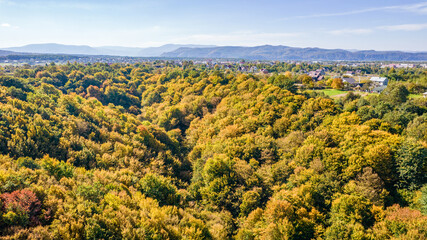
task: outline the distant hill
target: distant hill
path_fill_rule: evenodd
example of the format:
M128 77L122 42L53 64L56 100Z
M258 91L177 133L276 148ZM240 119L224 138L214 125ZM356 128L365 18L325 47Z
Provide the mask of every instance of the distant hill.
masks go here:
M141 48L129 47L108 46L100 47L92 47L84 45L79 46L75 45L66 45L50 43L48 44L33 44L20 47L5 48L0 51L0 56L15 54L25 54L29 53L36 54L40 54L99 55L141 57L191 58L228 58L254 60L298 60L347 61L427 61L427 52L408 52L394 51L354 50L331 49L311 48L300 48L284 46L274 46L268 45L252 47L232 46L226 46L220 47L209 45L191 45L169 44L158 47Z
M19 54L18 53L10 51L8 51L0 50L0 56L4 56L13 55Z
M189 48L208 47L216 47L211 45L187 45L169 44L158 47L141 48L125 47L112 46L98 47L92 47L84 45L79 46L75 45L67 45L51 43L45 44L32 44L20 47L16 47L6 48L3 50L18 52L32 53L51 54L74 54L97 55L126 56L141 57L159 57L162 53L173 51L183 47Z
M49 43L45 44L32 44L20 47L16 47L6 48L3 50L8 50L16 52L34 53L51 54L81 54L94 55L98 55L102 54L101 52L96 49L89 46L81 45L83 46L69 45L65 45L52 43Z
M339 61L337 60L356 61L427 61L427 52L412 53L397 51L376 51L372 50L366 51L351 51L339 49L304 48L299 48L283 46L279 46L263 45L265 46L248 47L230 46L206 48L180 48L174 51L168 52L161 55L162 57L179 58L239 58L253 60L310 60Z
M168 44L158 47L151 47L142 49L138 52L138 56L143 57L156 56L160 56L165 53L169 52L174 51L180 48L188 48L192 49L197 48L204 48L217 47L213 45L197 45L189 44L185 45L173 44Z

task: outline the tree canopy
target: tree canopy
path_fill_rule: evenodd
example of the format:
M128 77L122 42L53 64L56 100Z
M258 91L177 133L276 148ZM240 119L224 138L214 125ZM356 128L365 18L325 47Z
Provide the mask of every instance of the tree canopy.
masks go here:
M165 60L132 64L70 64L2 68L0 76L0 238L9 239L391 239L423 239L427 237L427 104L424 98L409 98L408 82L391 84L382 94L362 97L351 93L337 99L296 88L295 82L302 81L306 86L314 83L305 75L295 74L301 68L316 68L320 65L276 63L268 68L273 74L246 74L233 69L208 68L203 64L184 62L180 65ZM401 79L425 79L424 73L403 73ZM342 80L333 82L337 89L342 88Z

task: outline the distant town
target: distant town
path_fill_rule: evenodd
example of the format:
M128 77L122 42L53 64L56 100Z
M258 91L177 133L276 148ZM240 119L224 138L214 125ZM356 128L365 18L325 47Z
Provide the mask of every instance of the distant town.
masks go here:
M21 66L33 67L42 66L46 66L52 64L60 65L71 64L81 64L85 65L98 64L110 64L131 65L145 63L156 69L160 69L174 67L184 68L189 65L197 66L202 69L209 70L230 71L248 74L272 76L278 74L283 74L286 72L292 72L295 80L294 85L300 89L311 89L315 90L330 89L338 89L341 91L356 91L364 93L380 93L386 88L390 81L399 81L403 80L402 74L410 74L416 71L423 72L427 69L427 62L361 62L339 61L269 61L234 59L197 59L175 58L149 57L132 57L85 55L47 54L26 55L16 55L0 56L0 64L4 69L4 73L13 72L13 68ZM394 75L393 79L389 78Z

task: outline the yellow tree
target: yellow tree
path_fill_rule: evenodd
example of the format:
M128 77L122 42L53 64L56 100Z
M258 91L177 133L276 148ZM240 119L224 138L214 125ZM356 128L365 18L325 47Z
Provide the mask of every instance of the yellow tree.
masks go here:
M340 78L334 78L332 81L331 87L335 89L342 89L344 86L343 80Z

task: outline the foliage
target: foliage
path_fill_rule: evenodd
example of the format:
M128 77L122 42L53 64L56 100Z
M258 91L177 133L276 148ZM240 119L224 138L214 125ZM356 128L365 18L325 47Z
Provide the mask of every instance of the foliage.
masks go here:
M391 71L370 65L362 67L364 72L388 74L394 83L379 95L360 96L353 94L331 100L327 95L338 94L339 90L330 90L325 94L298 90L296 82L300 82L300 88L320 87L323 83L314 83L304 71L324 67L343 73L352 67L301 63L242 63L249 68L266 69L273 74L244 74L239 66L230 65L226 69L209 64L198 64L191 62L151 61L132 64L77 64L9 67L0 69L0 238L13 239L326 239L424 239L426 235L427 184L426 179L427 100L408 98L409 92L421 91L425 85L425 73L420 70ZM342 82L329 79L335 89L343 89Z

